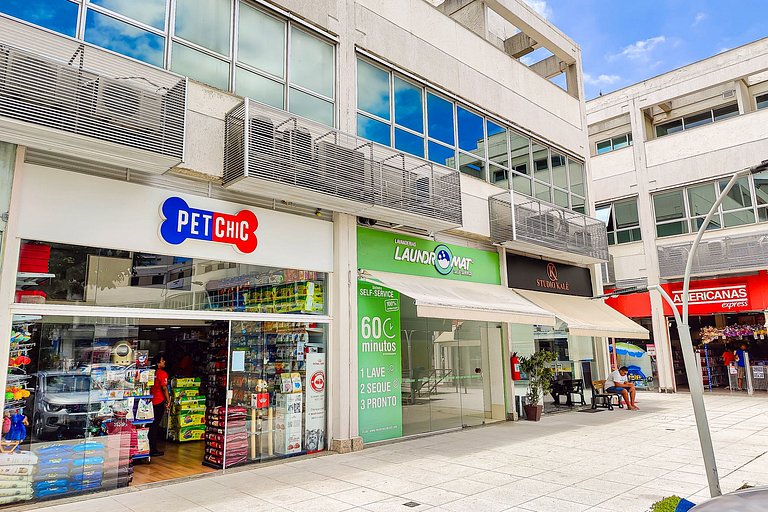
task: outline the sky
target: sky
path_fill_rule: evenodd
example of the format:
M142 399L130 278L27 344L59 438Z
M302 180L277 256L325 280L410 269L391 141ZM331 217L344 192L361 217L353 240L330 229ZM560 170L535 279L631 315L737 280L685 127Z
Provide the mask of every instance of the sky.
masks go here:
M602 93L608 93L716 54L768 36L768 0L532 0L525 0L581 47L586 98L591 99Z

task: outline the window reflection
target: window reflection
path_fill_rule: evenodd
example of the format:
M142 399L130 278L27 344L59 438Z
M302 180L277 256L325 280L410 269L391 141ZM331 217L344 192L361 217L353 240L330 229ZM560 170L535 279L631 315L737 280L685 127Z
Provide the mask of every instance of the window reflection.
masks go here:
M479 116L461 107L457 107L457 111L459 148L463 150L475 152L479 157L483 152L483 142L484 138L483 127L483 119Z
M490 164L489 167L489 178L491 182L503 188L508 188L509 184L508 179L509 173L506 169Z
M381 122L360 114L357 114L357 132L360 136L383 145L387 146L391 145L390 127L388 124Z
M95 11L89 10L86 18L85 41L156 66L162 66L164 54L164 38Z
M90 0L90 4L96 4L135 20L161 30L165 29L166 4L166 0Z
M448 167L455 168L455 153L453 149L431 141L428 141L428 159L431 161Z
M517 192L531 196L532 194L531 181L529 177L512 172L514 173L512 177L513 181L513 191Z
M581 196L585 196L584 177L584 168L582 163L569 159L568 162L569 177L570 189L572 193L577 194Z
M358 75L357 96L358 109L362 110L375 115L383 119L390 120L390 114L389 73L362 60L358 60L357 71ZM363 135L359 131L358 134Z
M285 54L285 23L266 14L241 1L239 15L239 19L238 50L238 61L242 62L280 78L284 78Z
M231 17L231 4L229 0L176 0L176 14L175 35L224 55L229 55L229 48Z
M284 108L284 87L282 83L276 81L238 67L236 71L236 94L245 96L278 108Z
M78 5L67 0L3 0L0 4L0 11L9 15L49 29L71 37L76 36Z
M226 62L186 46L178 43L174 43L172 49L172 59L171 68L173 71L221 89L228 89L229 77L229 64Z
M484 164L483 160L471 154L463 153L459 152L459 169L461 172L480 179L485 179Z
M550 184L550 176L548 163L549 159L548 156L548 148L534 141L532 148L534 169L534 177L539 180Z
M421 137L397 128L395 131L395 148L419 157L424 157L424 139Z
M290 75L292 83L329 98L334 97L333 85L334 67L333 46L294 27L291 27Z
M564 189L568 189L568 180L566 168L566 161L565 156L552 152L551 158L552 180L553 185Z
M454 144L454 126L453 103L428 92L427 97L428 133L429 137L450 145Z
M552 202L551 193L551 189L549 185L534 181L534 196L539 199L549 202Z
M424 129L423 122L423 96L421 88L403 80L398 77L394 77L395 118L395 122L402 126L423 134Z
M332 127L334 123L334 112L333 103L324 100L295 89L291 88L289 92L289 111Z
M508 160L508 151L507 130L504 128L490 121L486 121L487 139L487 144L488 158L493 162L506 167L509 165Z

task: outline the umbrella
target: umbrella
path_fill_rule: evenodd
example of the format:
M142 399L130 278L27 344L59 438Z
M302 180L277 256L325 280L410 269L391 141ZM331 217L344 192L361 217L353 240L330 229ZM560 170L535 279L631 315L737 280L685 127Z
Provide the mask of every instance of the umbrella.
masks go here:
M616 355L624 355L632 357L642 357L646 353L644 349L632 344L624 342L619 342L615 344Z

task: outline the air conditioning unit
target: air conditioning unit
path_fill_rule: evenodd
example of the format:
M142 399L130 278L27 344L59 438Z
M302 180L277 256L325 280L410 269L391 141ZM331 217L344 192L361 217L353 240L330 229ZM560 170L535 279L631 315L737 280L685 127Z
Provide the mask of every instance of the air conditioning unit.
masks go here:
M145 90L132 85L123 80L100 77L96 83L95 104L94 115L116 125L133 130L149 132L162 132L163 114L162 96L157 93Z
M316 164L315 174L312 179L315 189L323 191L344 199L368 203L373 203L373 184L371 163L362 152L337 145L322 140L316 146Z
M542 236L550 238L553 237L557 229L557 219L551 215L547 214L538 214L527 218L525 222L526 226L526 231L529 236Z
M39 58L11 49L7 51L0 81L0 94L22 101L27 105L32 104L63 109L70 109L74 108L77 96L78 69Z
M412 181L412 193L416 205L420 207L427 207L430 205L431 193L431 182L429 176L423 176Z
M275 179L278 177L275 172L276 134L274 125L269 118L261 116L255 116L248 121L248 167L247 171L250 176L254 176L263 177L267 179Z
M277 171L282 175L281 180L290 182L300 186L306 186L313 182L314 172L312 161L313 142L311 133L303 127L297 127L293 129L277 133L276 154L281 166Z

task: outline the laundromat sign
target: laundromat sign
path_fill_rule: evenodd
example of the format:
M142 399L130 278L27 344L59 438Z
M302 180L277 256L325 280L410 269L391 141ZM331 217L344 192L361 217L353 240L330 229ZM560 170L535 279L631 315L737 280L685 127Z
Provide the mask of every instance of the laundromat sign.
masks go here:
M500 284L499 258L498 253L443 243L382 231L359 227L358 232L358 266L363 269L374 270L403 274L493 284Z

